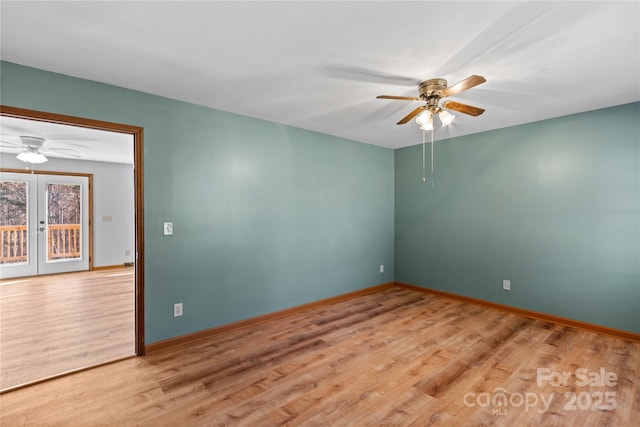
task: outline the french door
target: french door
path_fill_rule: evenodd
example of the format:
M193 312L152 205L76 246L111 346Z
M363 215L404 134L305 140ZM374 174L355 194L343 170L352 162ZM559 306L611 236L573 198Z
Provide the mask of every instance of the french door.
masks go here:
M23 173L0 172L0 278L7 278L89 270L89 178L85 176L52 175Z

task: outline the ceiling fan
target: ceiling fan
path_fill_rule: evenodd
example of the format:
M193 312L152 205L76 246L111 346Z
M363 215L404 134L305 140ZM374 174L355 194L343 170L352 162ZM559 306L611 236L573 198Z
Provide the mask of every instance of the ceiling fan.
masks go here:
M436 78L423 81L418 85L419 97L383 95L377 96L378 99L384 99L418 101L426 102L426 104L416 108L398 122L397 125L405 124L413 118L417 116L416 120L423 130L433 130L433 115L438 115L444 126L448 125L453 120L454 116L445 110L454 110L468 115L475 116L482 114L485 110L481 108L471 106L454 101L446 101L441 103L441 99L451 96L456 95L466 90L483 83L486 81L483 76L473 75L449 87L446 79L440 78Z
M13 148L18 148L23 150L15 157L24 162L34 164L47 162L48 160L45 154L67 156L75 158L81 158L80 154L75 150L70 148L49 148L44 146L46 141L44 138L33 136L18 136L22 144L17 144L6 141L0 141L0 147Z

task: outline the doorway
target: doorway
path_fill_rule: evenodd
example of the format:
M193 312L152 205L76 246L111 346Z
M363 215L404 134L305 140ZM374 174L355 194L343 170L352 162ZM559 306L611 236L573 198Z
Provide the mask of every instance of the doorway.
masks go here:
M119 280L120 277L131 273L134 282L133 299L134 334L135 332L134 355L144 355L144 234L143 211L143 130L139 127L128 125L75 117L5 106L0 106L0 118L7 117L72 126L85 129L99 130L130 135L133 145L133 165L134 231L133 266L127 268L132 272L104 271L92 265L90 240L83 240L83 237L67 237L57 242L54 251L63 249L69 253L62 255L62 259L55 260L49 255L44 255L45 272L48 267L60 268L64 265L70 265L81 260L89 264L85 267L79 267L87 272L83 274L99 274L106 280ZM52 192L56 190L71 193L81 193L84 186L91 187L91 177L84 177L89 180L79 182L62 180L56 175L54 182L43 177L43 184L31 184L35 188L42 185L46 194L47 185L58 185L59 187L49 187ZM39 234L46 235L48 222L53 226L59 225L58 229L76 229L77 225L63 216L50 219L46 219L37 218L35 224L30 224L36 230L36 240ZM54 242L54 237L42 237L41 240L47 242L43 245L35 243L38 248L47 246L50 242ZM91 205L89 192L85 210L80 207L80 212L88 212ZM55 271L56 275L43 277L64 277L68 274L61 271ZM89 231L95 219L91 216L85 226ZM111 221L110 215L105 215L96 220ZM4 169L3 174L19 171ZM71 245L74 238L76 246ZM46 228L42 232L39 228Z
M0 227L0 279L77 271L85 271L90 269L90 252L92 234L90 229L91 195L90 175L55 175L28 173L0 172L0 212L2 216Z

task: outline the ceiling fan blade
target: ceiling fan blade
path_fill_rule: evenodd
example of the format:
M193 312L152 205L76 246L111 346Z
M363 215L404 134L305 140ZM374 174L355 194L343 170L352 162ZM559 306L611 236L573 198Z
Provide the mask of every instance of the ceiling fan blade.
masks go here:
M50 148L43 148L40 150L44 153L51 154L55 154L72 157L78 158L82 157L81 156L78 151L74 150L75 149L59 148L52 149Z
M476 75L472 75L466 79L459 82L450 87L443 91L443 96L451 96L478 85L487 81L484 77Z
M420 101L422 100L420 98L404 96L393 96L385 95L381 95L376 97L378 99L384 99L401 100Z
M415 86L420 82L417 79L407 76L392 74L362 67L345 65L331 65L324 68L324 72L331 77L349 80L387 84L390 84L406 86Z
M521 35L523 29L535 23L539 24L543 21L547 36L558 33L561 27L549 29L548 26L556 20L551 17L562 15L558 13L553 13L553 9L560 8L559 3L532 1L534 2L517 2L507 11L493 17L494 21L484 30L472 38L468 44L451 57L438 69L436 74L443 75L452 74L464 69L477 58L481 58L487 51L503 42L508 42L517 38L522 41ZM586 13L593 14L593 8L575 8L574 16ZM565 22L564 30L570 23ZM576 17L574 23L579 21L579 17ZM531 44L540 40L531 40Z
M427 108L426 105L425 106L421 106L415 109L410 113L398 122L397 125L401 125L406 123L416 116L421 112Z
M0 143L4 146L8 148L8 147L15 148L25 148L23 145L19 144L17 144L2 140L0 140Z
M482 114L485 110L480 108L460 103L453 101L447 101L442 104L443 108L454 110L459 112L473 116L478 116Z

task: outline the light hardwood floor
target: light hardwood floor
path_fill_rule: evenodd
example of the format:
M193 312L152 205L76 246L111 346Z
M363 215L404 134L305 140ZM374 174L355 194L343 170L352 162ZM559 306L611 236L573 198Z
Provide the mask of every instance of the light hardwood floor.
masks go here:
M0 390L7 390L19 385L134 355L134 269L134 267L99 271L0 280Z
M640 343L560 326L409 289L395 287L330 305L309 309L281 318L129 359L0 395L2 426L204 426L227 425L256 426L280 425L373 426L383 425L456 426L636 426L640 416ZM609 385L582 385L581 367L588 376L607 372ZM553 384L543 376L538 384L538 369L547 369ZM565 385L555 373L570 372ZM506 404L501 406L499 397L506 397ZM610 374L616 374L615 385Z

